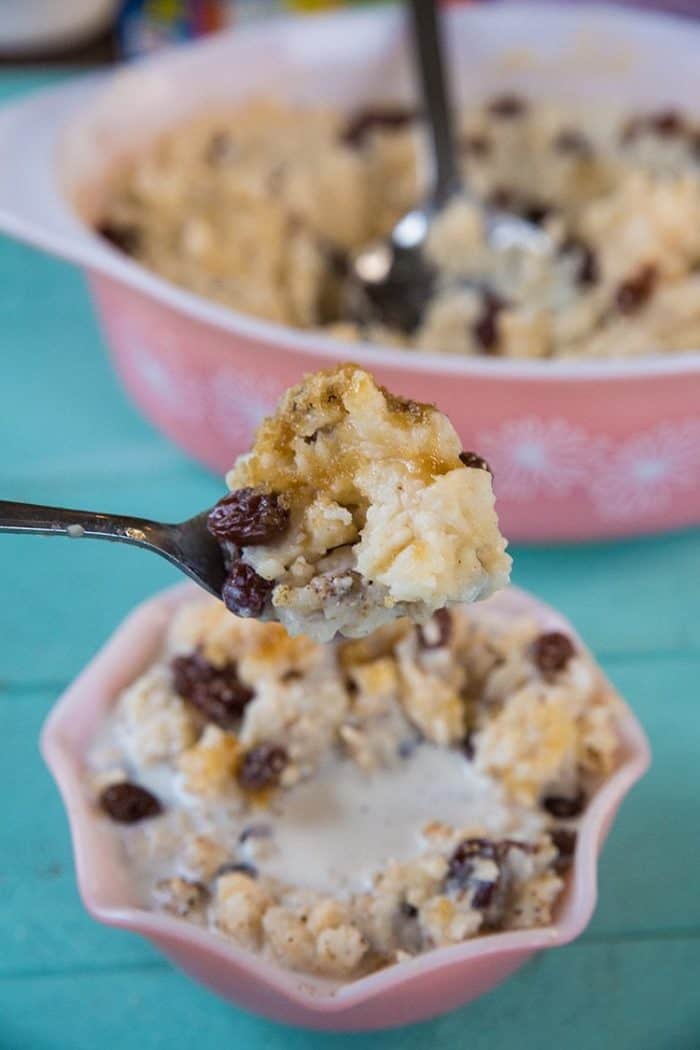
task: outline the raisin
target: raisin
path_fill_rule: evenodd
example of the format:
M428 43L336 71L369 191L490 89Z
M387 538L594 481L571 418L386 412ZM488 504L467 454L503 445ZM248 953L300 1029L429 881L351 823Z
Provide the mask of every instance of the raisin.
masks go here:
M472 331L475 340L484 352L493 352L497 346L498 340L498 333L496 321L496 314L492 311L485 311L473 326Z
M585 245L581 254L581 261L576 273L576 278L579 284L584 287L592 286L598 282L599 278L599 271L597 258L591 246Z
M570 867L573 861L577 840L577 832L564 828L550 830L550 837L554 846L556 847L558 854L553 863L554 870L558 873L562 873Z
M575 155L581 157L586 157L591 155L593 151L590 141L584 133L577 129L573 128L565 128L560 130L552 142L552 148L559 153L569 155Z
M471 881L472 893L471 906L478 910L483 910L489 907L491 903L497 887L497 880L493 881L475 879Z
M256 791L278 785L281 774L288 762L288 756L286 750L281 746L267 743L263 743L247 751L244 756L238 772L238 781L243 788L250 791Z
M459 458L465 467L487 471L488 473L492 473L489 465L487 461L474 452L468 451L463 451L459 454Z
M417 111L406 107L396 106L385 106L360 110L349 120L342 132L341 139L344 144L354 148L360 147L370 133L377 130L390 131L396 131L401 130L409 126L417 120L419 115Z
M500 313L507 304L501 297L490 291L484 291L482 298L482 305L480 314L472 325L472 335L475 341L483 352L488 354L496 352L499 340L499 327L498 322Z
M523 217L529 222L536 225L540 225L551 215L553 210L551 206L537 202L533 202L523 209Z
M476 750L475 745L475 730L469 730L459 746L466 759L472 761L474 758Z
M121 223L111 220L105 220L96 227L96 232L102 237L119 250L128 255L135 255L139 249L141 242L141 232L135 225Z
M129 782L121 782L107 786L100 794L99 803L104 812L115 822L127 824L132 824L148 818L157 816L162 813L162 806L158 799L148 790L136 784Z
M276 493L269 493L251 488L241 488L224 497L217 503L208 516L208 529L217 539L224 540L243 546L254 544L265 544L277 538L287 529L289 522L289 511Z
M615 302L618 309L622 314L627 315L633 314L643 307L651 297L654 291L658 275L655 265L647 264L639 269L637 273L620 284L615 294Z
M663 137L673 137L678 136L684 133L686 126L683 116L677 110L667 109L651 115L648 119L648 126L655 133Z
M542 801L542 807L553 816L558 819L570 819L579 815L582 811L585 805L585 795L583 791L579 791L576 795L571 797L555 795L546 796Z
M412 955L418 955L425 947L420 925L417 921L420 910L403 898L399 903L393 919L393 931L402 950Z
M686 124L682 114L675 110L670 109L647 115L634 117L627 121L622 130L621 135L622 141L627 144L632 143L644 133L649 132L665 138L676 137L686 132Z
M486 135L478 133L474 133L461 140L460 145L461 152L470 156L477 157L486 157L491 153L492 145L490 140Z
M551 631L539 635L535 640L532 647L532 657L537 667L543 674L548 675L564 670L576 652L575 648L570 638L561 631Z
M418 642L421 649L428 650L445 647L449 642L452 632L452 618L448 609L444 608L436 611L426 624L418 626Z
M564 255L569 254L575 254L578 258L578 264L575 271L575 279L578 284L583 287L594 285L599 279L599 270L597 258L592 248L582 239L571 235L560 245L560 253Z
M190 699L196 686L209 681L214 667L202 656L200 652L196 651L188 655L182 655L174 658L171 663L171 668L173 679L173 686L178 695L186 699Z
M263 612L274 587L274 581L269 581L258 575L250 565L239 559L232 563L228 577L222 589L222 598L227 608L236 615L243 617L259 617Z
M492 99L488 104L488 112L495 117L506 119L512 119L521 117L526 113L528 106L527 101L520 96L514 93L505 93Z
M230 662L219 668L212 665L198 652L176 657L171 664L175 691L199 710L212 722L225 729L234 727L240 720L246 706L253 698L254 692L239 680L236 663Z
M338 246L330 244L323 245L323 253L327 266L334 276L341 278L347 276L351 269L350 258L347 252Z
M258 872L254 865L244 862L226 862L219 867L216 872L216 877L231 873L238 873L246 875L251 878L257 878Z
M468 890L472 892L472 904L475 908L484 909L489 907L500 880L500 872L492 879L487 880L474 875L477 860L488 860L498 865L500 860L500 852L497 845L489 840L480 838L465 839L458 844L449 860L446 878L447 889Z

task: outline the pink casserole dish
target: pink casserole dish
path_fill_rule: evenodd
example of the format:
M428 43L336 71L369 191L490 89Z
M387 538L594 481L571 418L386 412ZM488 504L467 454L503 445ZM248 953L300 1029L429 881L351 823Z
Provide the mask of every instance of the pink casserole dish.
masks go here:
M241 315L173 286L120 255L92 233L89 224L106 174L122 157L144 148L159 131L202 109L253 94L282 95L304 104L318 100L350 110L371 101L412 97L400 11L385 6L308 18L276 19L158 56L119 73L86 77L12 105L0 112L0 229L67 258L84 267L117 371L142 412L173 441L221 474L248 444L254 427L282 391L307 372L349 358L367 366L394 391L438 404L454 421L466 447L480 451L493 465L503 530L515 540L584 539L660 530L700 523L700 352L677 354L659 352L638 360L569 362L460 359L341 342ZM700 95L700 27L683 20L598 6L528 4L448 9L450 47L457 93L462 99L512 88L528 94L609 106L697 106Z
M470 1001L500 983L538 950L565 944L580 934L591 918L596 900L597 857L623 798L648 767L650 756L646 737L629 708L620 705L620 764L593 796L582 818L574 862L552 926L491 934L448 948L441 948L344 985L283 970L184 920L144 910L136 901L115 835L90 801L82 781L83 756L99 722L122 688L135 678L155 654L174 608L197 589L185 583L138 607L63 696L47 720L42 733L42 752L60 788L70 821L80 893L89 912L101 922L141 933L184 971L234 1003L278 1021L331 1030L375 1029L424 1020ZM536 618L544 630L561 629L576 638L571 626L552 610L513 587L490 599L507 615L529 614Z

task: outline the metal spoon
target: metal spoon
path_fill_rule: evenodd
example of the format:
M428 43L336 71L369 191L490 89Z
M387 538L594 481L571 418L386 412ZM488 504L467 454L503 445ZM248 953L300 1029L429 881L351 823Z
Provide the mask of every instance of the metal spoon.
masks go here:
M164 524L139 518L52 507L0 500L0 531L19 534L60 535L76 538L88 537L139 546L162 556L205 589L220 598L226 572L221 547L207 529L208 510L180 524Z
M359 320L374 311L384 323L409 331L416 327L434 287L435 271L422 253L431 220L456 194L466 197L482 210L487 241L495 251L504 251L514 248L541 253L550 250L550 241L546 234L534 224L506 211L487 207L476 200L461 179L455 153L451 110L449 105L436 5L436 0L410 0L413 47L420 76L430 138L432 167L431 189L426 200L399 220L389 238L364 249L353 260L348 290L348 303L351 311Z

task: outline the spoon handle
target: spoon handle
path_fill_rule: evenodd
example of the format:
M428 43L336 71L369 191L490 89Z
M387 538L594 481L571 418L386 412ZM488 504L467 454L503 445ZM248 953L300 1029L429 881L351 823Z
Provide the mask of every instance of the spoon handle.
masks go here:
M61 535L77 538L85 536L153 548L155 544L156 536L161 527L155 523L143 519L119 515L108 515L99 513L0 500L0 532L52 535Z
M441 208L459 186L459 176L455 157L451 110L449 105L443 59L443 53L436 0L410 0L413 34L413 44L420 72L427 119L432 140L433 174L432 202L436 208Z

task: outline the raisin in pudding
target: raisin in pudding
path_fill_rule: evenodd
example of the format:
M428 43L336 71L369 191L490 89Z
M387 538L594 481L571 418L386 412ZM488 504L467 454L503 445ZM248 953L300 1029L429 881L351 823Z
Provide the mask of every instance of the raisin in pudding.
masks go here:
M430 950L488 933L549 924L575 852L578 820L598 786L617 764L617 700L577 641L537 619L515 592L502 592L487 603L441 611L420 627L404 619L385 626L366 638L319 645L305 637L291 638L280 625L233 617L213 598L179 606L152 664L119 696L90 747L85 787L118 841L135 899L145 908L165 911L287 968L345 981Z
M439 607L486 597L508 581L510 562L497 522L490 476L486 463L473 453L465 453L449 420L432 406L400 398L379 387L368 373L351 364L311 375L285 394L275 414L260 425L252 451L240 458L226 479L233 492L218 503L209 516L209 529L224 546L229 574L222 593L228 609L241 616L280 620L291 634L306 634L322 642L338 633L356 638L402 615L423 622Z
M346 278L354 254L392 231L394 224L425 196L424 129L413 111L378 106L350 116L319 107L299 108L269 101L250 101L233 112L212 114L176 129L124 167L107 187L97 228L112 244L175 283L248 314L303 328L320 328L339 338L442 353L535 358L626 357L660 350L685 351L700 347L700 124L689 115L669 109L625 114L560 108L508 93L462 111L457 120L459 158L466 184L479 200L514 212L544 226L554 249L548 258L488 249L480 210L459 200L434 222L427 247L434 276L432 293L422 312L408 298L399 316L388 319L350 308Z

